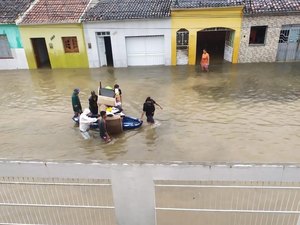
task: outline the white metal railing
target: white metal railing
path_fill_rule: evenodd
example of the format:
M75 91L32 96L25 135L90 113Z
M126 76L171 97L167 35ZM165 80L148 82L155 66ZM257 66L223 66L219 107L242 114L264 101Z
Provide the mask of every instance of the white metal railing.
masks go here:
M182 224L197 225L299 225L300 205L300 168L296 165L216 164L203 164L178 162L172 163L135 163L93 162L89 163L67 162L37 162L15 161L1 161L0 166L0 224L71 225L83 224L126 225L177 225Z
M72 179L61 179L46 178L42 179L31 177L30 179L26 178L13 177L13 178L1 177L0 182L0 224L52 224L56 225L63 224L97 224L112 225L116 223L112 195L111 185L109 180L94 180Z
M159 221L165 221L167 217L169 221L173 221L169 224L182 224L183 221L174 218L178 217L185 218L192 213L194 218L193 222L188 224L201 224L204 220L207 225L207 216L209 213L210 221L218 220L209 224L222 224L226 225L243 224L266 225L270 224L283 225L296 225L300 214L299 206L300 204L300 183L271 183L257 182L253 183L245 182L239 182L239 184L226 184L222 185L222 182L218 182L212 185L202 184L177 184L174 181L169 184L162 183L157 182L155 186L156 190L156 209L158 212L158 224L166 224L165 222L161 223Z

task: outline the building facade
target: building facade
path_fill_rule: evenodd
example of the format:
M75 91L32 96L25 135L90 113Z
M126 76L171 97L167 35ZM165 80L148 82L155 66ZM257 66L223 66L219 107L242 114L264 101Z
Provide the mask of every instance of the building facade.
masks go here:
M28 69L28 66L22 41L18 27L16 25L16 21L19 17L23 15L30 6L33 0L21 0L17 1L6 1L0 4L0 69L4 70L11 69Z
M88 68L88 63L83 32L82 25L80 22L80 18L84 12L90 1L84 0L58 1L52 0L38 0L20 21L18 24L19 25L28 64L30 69L43 68Z
M199 64L203 49L207 50L213 63L228 61L233 63L237 63L239 49L242 12L243 7L242 2L229 3L210 1L184 1L178 0L173 3L171 11L172 49L172 65L183 65L187 64L192 65Z
M171 0L155 0L151 1L143 0L134 1L134 2L112 0L111 2L100 1L88 10L83 17L84 25L84 31L90 68L108 66L117 67L138 66L161 65L171 65L171 53L170 8Z
M266 62L273 62L277 61L281 62L290 61L300 61L300 1L278 0L271 1L269 0L254 0L251 5L249 1L246 2L242 27L240 49L238 62L241 63Z

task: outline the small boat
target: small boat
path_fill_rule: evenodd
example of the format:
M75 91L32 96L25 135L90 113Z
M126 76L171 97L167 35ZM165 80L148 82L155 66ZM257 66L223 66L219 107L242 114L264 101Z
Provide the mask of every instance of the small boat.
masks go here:
M123 116L122 119L122 124L123 130L130 130L135 129L141 127L141 126L143 123L144 122L139 119L134 117L128 116ZM98 123L96 122L90 124L90 129L96 130L94 129L99 129ZM79 124L79 119L80 118L76 117L72 119L75 123Z
M124 130L129 130L138 128L142 125L143 121L140 120L140 119L128 116L124 116L122 121L123 129Z

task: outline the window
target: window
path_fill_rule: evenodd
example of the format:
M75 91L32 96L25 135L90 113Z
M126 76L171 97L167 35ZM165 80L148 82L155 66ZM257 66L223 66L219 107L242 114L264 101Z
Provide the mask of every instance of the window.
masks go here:
M251 27L249 42L249 44L264 44L265 42L265 38L267 26L255 26Z
M181 30L177 31L177 49L187 49L187 48L189 44L189 32L185 29L179 29Z
M74 53L79 52L78 44L77 41L77 37L62 37L65 53Z
M12 55L11 50L9 46L8 40L6 35L1 34L0 37L0 58L12 58Z

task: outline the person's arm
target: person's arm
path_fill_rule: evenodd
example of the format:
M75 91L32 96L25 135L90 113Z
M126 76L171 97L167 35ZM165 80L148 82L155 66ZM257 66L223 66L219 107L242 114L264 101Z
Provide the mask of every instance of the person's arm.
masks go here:
M164 109L156 102L155 103L156 105L160 107L160 109Z
M210 64L210 57L208 53L207 52L208 65Z
M145 113L143 110L140 120L143 120L143 117Z

